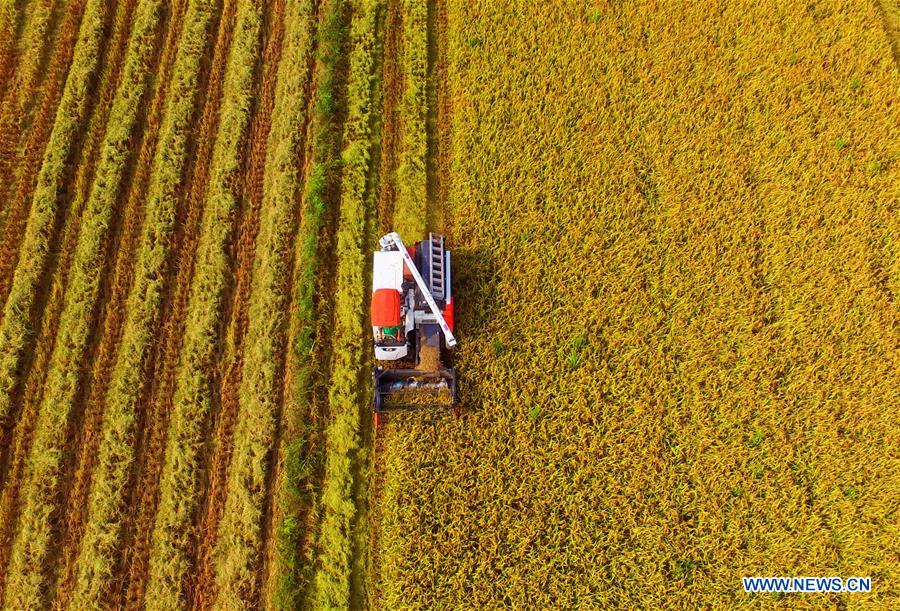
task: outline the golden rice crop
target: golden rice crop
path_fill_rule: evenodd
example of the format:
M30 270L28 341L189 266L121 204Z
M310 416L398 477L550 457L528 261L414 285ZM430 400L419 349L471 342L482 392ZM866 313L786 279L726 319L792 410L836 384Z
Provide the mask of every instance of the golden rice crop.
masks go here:
M347 92L348 114L344 127L342 160L343 168L336 251L337 261L334 328L332 338L332 365L328 400L329 416L326 432L324 479L322 485L322 512L319 539L320 566L315 577L315 608L346 608L351 605L351 559L354 553L352 533L357 511L353 494L360 443L360 418L362 397L359 392L359 372L364 363L363 351L365 346L360 330L365 320L365 272L367 256L367 231L370 200L370 114L372 103L376 21L382 0L356 0L351 5L353 17L350 36L351 46Z
M55 505L69 420L79 386L78 375L88 342L99 290L100 276L96 270L102 268L106 245L119 187L130 152L129 141L146 87L148 67L159 22L159 1L147 0L138 7L122 80L111 110L93 187L85 209L85 220L81 225L64 306L57 331L57 339L49 367L29 461L19 525L19 534L14 543L10 573L10 600L24 607L40 606L43 574L51 538L52 521L58 510ZM21 587L24 582L29 583L29 590Z
M146 603L149 608L171 609L184 606L183 581L188 570L192 519L200 500L199 465L206 419L212 409L212 388L222 296L228 281L228 247L233 231L233 215L237 207L240 192L235 185L235 178L240 171L243 145L251 111L255 68L259 56L262 2L258 0L238 0L235 32L225 76L220 121L214 145L210 179L199 242L187 319L160 486L160 501L155 523L150 556L150 578L147 586Z
M896 162L896 68L873 6L853 3L748 2L714 9L709 2L644 4L472 3L450 0L448 10L453 142L448 212L460 341L456 357L465 417L432 425L406 418L403 428L385 427L377 592L385 608L482 607L560 608L657 607L722 608L773 602L741 593L742 575L876 575L883 585L860 604L897 606L894 520L900 461L884 449L900 442L897 323L900 168Z

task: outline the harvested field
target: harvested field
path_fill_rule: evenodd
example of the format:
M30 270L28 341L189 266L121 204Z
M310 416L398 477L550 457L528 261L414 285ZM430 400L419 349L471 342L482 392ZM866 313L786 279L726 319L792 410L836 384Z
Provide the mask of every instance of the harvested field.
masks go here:
M4 608L310 609L551 608L894 608L900 604L897 520L900 484L900 208L898 5L895 0L852 2L462 2L458 0L29 0L0 6L0 264L0 605ZM436 231L452 251L456 349L413 348L417 371L456 370L461 410L393 412L372 426L373 335L368 313L373 253L382 234L395 229L409 245ZM871 577L870 593L745 593L741 576ZM448 402L452 393L417 374L382 403L389 408Z

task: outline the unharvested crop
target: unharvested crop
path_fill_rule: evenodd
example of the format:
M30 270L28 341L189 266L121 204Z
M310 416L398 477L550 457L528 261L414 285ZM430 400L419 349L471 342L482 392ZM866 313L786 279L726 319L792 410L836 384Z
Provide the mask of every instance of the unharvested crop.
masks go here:
M898 529L888 521L899 465L880 444L897 442L896 286L898 169L888 135L897 123L895 68L872 6L747 3L718 13L706 3L663 2L649 12L640 4L602 3L594 7L532 3L510 5L449 1L449 94L453 104L453 142L448 211L460 340L456 356L465 416L433 425L409 418L385 431L377 592L385 608L478 607L587 608L675 606L725 608L765 602L739 593L740 575L878 573L889 583L899 578L891 553ZM895 606L897 593L887 588L871 596L875 606Z

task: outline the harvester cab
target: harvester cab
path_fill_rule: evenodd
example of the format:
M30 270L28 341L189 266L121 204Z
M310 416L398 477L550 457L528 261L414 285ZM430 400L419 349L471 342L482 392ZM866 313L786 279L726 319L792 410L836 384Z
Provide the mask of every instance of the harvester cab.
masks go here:
M374 253L371 317L376 365L373 371L374 386L373 407L376 429L385 412L393 410L438 409L457 409L458 397L455 371L442 365L442 350L448 350L457 344L453 334L454 306L451 285L451 254L445 247L443 236L435 234L407 248L397 233L392 232L379 239L380 250Z

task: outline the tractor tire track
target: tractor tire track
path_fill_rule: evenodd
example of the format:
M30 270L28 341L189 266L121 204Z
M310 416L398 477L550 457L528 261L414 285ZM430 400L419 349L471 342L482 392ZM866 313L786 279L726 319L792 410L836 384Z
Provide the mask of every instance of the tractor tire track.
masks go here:
M205 510L197 523L199 545L194 560L197 569L192 575L194 581L187 589L195 598L187 605L199 609L211 608L216 601L214 551L219 522L224 509L227 492L227 473L233 450L233 434L238 412L238 394L243 363L244 341L248 324L249 295L251 286L263 195L263 182L266 159L266 148L274 110L276 78L284 32L285 0L275 0L265 17L264 30L267 37L257 69L262 78L257 78L257 108L249 131L251 151L244 158L244 196L237 234L235 282L223 316L229 322L220 377L220 406L213 425L214 434L211 444Z
M110 251L113 255L112 266L102 289L104 308L98 320L98 343L93 351L92 366L85 402L84 427L80 440L71 444L80 450L72 467L73 477L65 514L67 519L61 547L63 557L56 589L55 609L67 608L74 584L76 563L87 516L87 503L100 434L106 395L119 341L122 334L128 291L131 284L143 217L143 205L159 129L168 76L171 72L178 32L171 22L183 16L185 5L183 0L163 17L162 31L166 31L164 44L158 48L153 63L162 77L152 100L148 103L145 116L137 124L135 133L140 134L139 153L120 197L125 200L120 216L120 226ZM131 0L123 13L124 19L129 19L135 2Z
M191 185L188 197L182 199L175 225L173 259L177 259L177 267L174 271L175 281L163 302L163 324L154 350L152 383L144 402L147 407L138 417L136 430L141 431L135 465L135 483L132 489L130 506L134 508L125 525L124 546L126 552L124 560L127 577L124 581L125 593L113 593L115 599L124 594L118 605L133 609L141 609L149 573L149 552L159 493L159 485L169 417L171 410L178 362L196 250L222 93L224 75L235 17L235 1L226 0L219 20L217 37L208 66L205 100L191 167L182 185Z
M21 157L16 159L14 172L12 166L0 169L0 176L15 176L8 184L13 188L11 195L0 194L0 201L8 201L5 209L6 221L0 249L0 303L4 303L9 295L29 214L33 194L44 155L52 130L79 32L85 0L77 0L69 6L64 22L60 26L60 34L52 45L54 53L47 72L46 88L36 117L28 132ZM29 82L25 85L36 89L37 84ZM30 96L39 97L33 88ZM14 138L18 149L18 135Z

